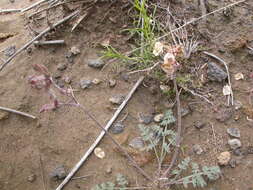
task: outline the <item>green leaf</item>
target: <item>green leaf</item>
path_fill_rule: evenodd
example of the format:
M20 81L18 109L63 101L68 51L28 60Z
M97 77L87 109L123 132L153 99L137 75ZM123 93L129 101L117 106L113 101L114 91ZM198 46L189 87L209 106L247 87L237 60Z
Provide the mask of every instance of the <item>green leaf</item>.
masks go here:
M175 123L176 120L171 109L169 109L164 115L164 117L161 123L162 126L166 126L170 124Z

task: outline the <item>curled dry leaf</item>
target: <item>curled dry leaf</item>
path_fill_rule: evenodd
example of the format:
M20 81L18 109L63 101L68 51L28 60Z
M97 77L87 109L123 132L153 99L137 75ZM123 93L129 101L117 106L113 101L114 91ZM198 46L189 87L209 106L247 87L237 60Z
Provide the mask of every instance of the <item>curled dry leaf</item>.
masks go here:
M162 54L163 53L163 49L164 47L163 43L159 42L156 42L154 46L153 53L155 56L158 56Z
M244 75L240 72L240 73L235 74L234 78L235 76L235 80L243 80L244 79Z
M231 95L231 89L229 85L225 85L223 88L223 94L224 96Z
M105 157L105 153L100 147L96 147L98 148L95 148L94 153L98 158L103 159Z

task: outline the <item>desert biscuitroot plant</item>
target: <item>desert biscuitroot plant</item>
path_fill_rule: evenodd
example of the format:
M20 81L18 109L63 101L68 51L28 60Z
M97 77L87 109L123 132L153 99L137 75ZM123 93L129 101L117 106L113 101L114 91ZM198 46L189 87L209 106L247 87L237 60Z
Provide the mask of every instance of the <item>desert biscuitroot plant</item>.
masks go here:
M144 149L148 151L153 150L156 156L158 164L158 171L156 175L161 186L166 186L183 184L184 187L188 187L189 184L191 184L195 187L203 187L207 185L206 179L211 180L215 180L219 178L220 174L220 168L217 166L210 166L212 167L204 166L201 168L197 163L191 162L189 157L182 160L180 164L178 164L177 169L172 170L172 171L168 178L161 178L160 176L165 157L172 152L173 147L176 146L176 133L171 129L172 125L176 120L171 110L168 110L164 115L162 120L159 125L155 125L150 127L139 125L139 127L143 141L145 141L146 145ZM184 174L189 174L184 177L182 175Z
M117 190L115 189L120 190L126 190L129 183L127 179L124 175L120 174L117 174L116 177L116 183L112 182L111 181L100 184L94 186L91 190Z
M50 98L51 102L51 103L44 105L40 111L41 112L52 110L59 108L62 106L72 106L80 108L80 109L94 121L99 128L105 132L105 133L113 142L118 148L128 159L137 170L144 176L151 181L153 181L153 179L141 168L140 168L136 162L128 153L110 134L96 119L86 108L86 107L78 102L74 95L74 92L72 88L64 89L58 86L54 81L51 75L46 67L42 65L34 64L36 65L33 65L34 70L38 72L40 74L38 75L34 75L29 77L28 80L32 87L37 89L40 90L44 90L46 94L48 94ZM68 97L69 100L66 102L60 101L57 95L56 96L56 91L65 97Z

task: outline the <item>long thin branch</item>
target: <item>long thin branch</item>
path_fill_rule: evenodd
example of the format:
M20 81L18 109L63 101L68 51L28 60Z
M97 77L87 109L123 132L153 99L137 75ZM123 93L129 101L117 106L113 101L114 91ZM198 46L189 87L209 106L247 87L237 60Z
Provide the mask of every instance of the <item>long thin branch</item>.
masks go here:
M57 190L61 190L70 180L83 164L99 143L106 133L110 139L117 145L134 165L146 178L152 181L151 177L148 176L144 170L140 168L137 164L129 155L126 151L126 150L121 147L108 132L107 132L120 113L126 105L138 87L141 83L145 77L141 76L127 96L126 98L116 111L111 119L104 128L96 119L92 114L90 114L88 110L83 106L79 104L79 106L97 125L102 130L100 134L95 141L91 146L86 152L81 159L73 168L67 176L62 182L56 189Z
M22 112L12 109L4 107L1 107L0 105L0 110L1 110L13 113L27 117L34 119L36 119L36 117L27 113Z
M162 178L166 177L170 172L172 168L176 162L179 152L180 145L181 141L182 122L181 121L182 116L181 113L181 105L180 100L179 93L177 85L176 78L173 79L174 88L176 93L177 109L177 130L176 145L174 153L170 164L166 171L163 173Z
M21 9L2 9L4 10L0 10L0 14L3 13L8 13L17 12L21 12Z
M203 53L218 60L219 61L223 64L224 64L225 67L227 72L228 77L228 81L230 88L231 93L230 91L231 98L231 104L234 105L234 100L232 87L230 75L228 67L228 65L224 60L213 54L205 51Z
M48 32L52 30L54 28L61 24L63 24L63 23L77 15L80 11L78 11L80 10L76 11L65 17L59 21L52 25L52 27L49 27L47 28L39 34L34 38L31 40L18 50L17 51L17 52L7 59L6 62L1 65L0 66L0 70L1 72L3 68L11 62L11 60L24 50L30 46L30 45L34 43L33 42L37 40L47 33Z
M21 10L21 12L25 12L41 4L42 3L46 2L47 1L49 0L42 0L40 1L39 1L33 4L28 7Z
M149 72L155 68L156 66L160 64L160 62L155 63L152 67L150 67L142 70L138 70L130 72L127 74L132 74L140 72Z

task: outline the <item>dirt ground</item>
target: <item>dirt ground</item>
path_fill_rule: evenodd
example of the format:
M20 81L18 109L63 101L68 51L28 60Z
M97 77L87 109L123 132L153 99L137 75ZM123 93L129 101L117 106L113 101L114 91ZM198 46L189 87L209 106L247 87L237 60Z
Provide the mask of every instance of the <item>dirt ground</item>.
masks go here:
M39 109L48 101L48 97L42 93L31 88L27 81L28 77L34 73L31 64L45 64L53 75L60 73L61 78L68 77L72 78L72 87L79 90L75 93L78 100L90 110L101 124L105 125L113 115L115 106L111 105L109 98L116 94L126 95L138 79L138 75L131 75L128 81L116 71L109 66L103 71L87 66L87 61L92 58L98 58L101 54L101 48L95 46L109 36L113 38L112 45L128 51L130 46L123 35L118 32L129 23L127 10L121 10L122 3L99 3L94 11L75 32L71 33L69 23L56 30L56 38L65 40L67 45L59 46L31 47L31 53L25 51L16 57L0 74L0 106L8 107L35 115L39 119L33 120L21 116L0 111L0 190L22 190L43 189L43 183L41 172L45 174L46 189L55 189L61 181L54 181L50 179L50 174L58 165L64 165L68 172L75 165L97 137L100 132L93 121L76 108L72 107L64 107L51 112L39 113ZM249 90L253 88L253 78L249 76L253 73L253 58L245 44L253 46L253 1L248 0L247 3L231 8L232 15L229 19L220 13L208 17L208 25L203 26L202 21L196 26L204 49L223 58L228 63L235 100L240 101L243 107L232 114L225 122L221 122L216 119L221 110L226 110L226 98L222 93L222 89L225 83L207 82L201 88L209 92L215 105L211 106L203 100L184 92L181 97L182 105L186 108L190 106L192 112L183 118L183 139L182 146L185 150L180 152L180 158L188 156L202 165L217 165L217 155L224 151L230 151L233 159L238 160L235 169L228 165L222 168L222 177L216 182L209 183L208 187L202 189L243 190L253 190L253 154L238 156L234 155L229 149L227 142L229 138L226 129L230 127L240 128L241 135L242 149L253 146L253 122L246 119L246 116L253 119L253 107L249 103ZM69 190L80 189L87 190L99 183L114 180L117 172L127 176L132 187L144 186L148 183L129 163L126 158L113 149L114 145L106 136L99 145L105 152L105 159L99 159L93 153L75 176L91 175L90 177L70 181L64 189ZM140 86L118 119L120 119L128 112L128 117L124 122L126 128L123 134L113 136L126 144L135 137L139 136L137 125L139 124L138 113L162 113L168 108L168 98L159 91L159 82L150 77L146 77L144 85ZM0 33L10 33L14 35L0 42L0 51L14 44L18 49L31 38L31 31L28 27L26 14L0 14ZM196 1L190 1L186 7L179 3L173 6L176 11L185 8L187 18L195 18L201 15ZM210 59L199 51L195 57L184 63L188 72L190 67L202 65L209 61L219 64L216 60ZM78 47L82 52L74 58L74 64L68 64L67 69L63 71L57 71L58 64L67 63L66 55L72 46ZM8 0L0 0L0 7L4 9L26 7L35 1L22 0L12 3ZM81 78L90 79L98 78L103 82L85 90L80 89L79 82ZM222 2L215 0L209 0L210 8L214 10L232 1ZM143 169L151 175L155 165L155 159L143 165ZM196 155L191 148L196 144L200 144L204 151L201 155ZM199 130L194 127L196 120L206 123L205 127ZM113 78L118 82L114 88L108 87L108 80ZM243 80L235 80L234 74L241 72L245 75ZM157 93L153 94L149 87L155 85ZM31 183L28 179L32 174L37 178ZM113 172L108 174L106 170L111 167ZM1 53L1 58L7 58ZM110 7L110 12L106 14ZM36 30L40 31L40 26ZM42 161L41 167L40 157Z

